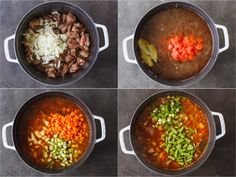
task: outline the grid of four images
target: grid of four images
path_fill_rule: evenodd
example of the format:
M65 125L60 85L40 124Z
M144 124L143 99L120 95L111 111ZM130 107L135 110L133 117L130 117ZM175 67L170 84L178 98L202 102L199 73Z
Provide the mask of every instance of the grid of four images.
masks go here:
M236 1L202 0L171 1L167 0L132 0L66 1L0 0L0 41L3 45L0 49L0 125L1 129L0 144L0 176L171 176L235 176L235 127L236 111Z

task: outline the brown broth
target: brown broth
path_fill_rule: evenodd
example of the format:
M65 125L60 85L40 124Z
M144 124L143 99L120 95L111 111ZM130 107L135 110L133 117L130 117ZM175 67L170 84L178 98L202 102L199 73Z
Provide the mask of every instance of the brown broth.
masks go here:
M174 159L174 161L168 158L168 153L162 147L161 149L160 145L165 142L161 139L161 135L165 133L165 129L161 126L155 127L156 123L152 118L151 115L152 110L157 107L166 102L166 97L162 97L164 98L159 98L153 101L143 108L136 121L134 132L135 138L134 138L137 150L141 155L145 161L154 166L157 167L170 170L174 170L181 169L187 167L187 166L183 166L179 165ZM197 133L192 134L193 138L192 140L195 145L195 152L193 161L188 166L189 166L195 162L201 157L205 150L207 146L209 131L207 118L204 112L200 106L188 98L182 97L181 102L183 106L181 113L188 117L187 121L184 117L183 125L189 128L196 129ZM205 127L199 127L200 124Z
M174 80L181 80L189 78L197 74L204 68L211 56L212 48L212 40L211 33L207 24L201 17L194 12L180 7L176 7L161 11L148 20L144 25L140 33L139 38L142 38L153 44L157 48L158 61L149 69L159 77L163 79ZM195 34L194 35L203 38L203 48L192 61L180 62L171 60L171 52L167 49L168 43L168 39L176 36L180 34L187 35Z
M58 114L62 116L68 115L72 112L77 112L78 116L79 114L81 124L83 124L83 128L78 132L83 133L83 139L81 140L74 139L70 140L63 137L61 139L67 143L70 141L70 148L73 149L73 152L70 152L73 157L69 165L65 165L69 166L79 161L83 155L87 150L89 144L90 136L90 127L86 116L79 106L74 102L70 99L58 96L51 96L42 99L36 102L27 109L23 115L24 119L29 121L26 122L25 130L20 131L24 133L20 136L24 137L23 142L23 150L25 154L28 154L29 159L36 165L40 167L46 168L57 169L64 168L65 166L61 165L61 160L51 158L51 162L48 162L50 152L48 152L48 157L44 158L45 146L49 146L48 141L41 138L39 138L35 135L35 131L41 131L45 129L45 137L50 140L53 136L53 132L48 131L48 126L46 126L45 122L52 123L52 115ZM33 133L36 141L41 143L36 144L31 139ZM79 128L78 126L74 128ZM59 131L62 132L63 130Z

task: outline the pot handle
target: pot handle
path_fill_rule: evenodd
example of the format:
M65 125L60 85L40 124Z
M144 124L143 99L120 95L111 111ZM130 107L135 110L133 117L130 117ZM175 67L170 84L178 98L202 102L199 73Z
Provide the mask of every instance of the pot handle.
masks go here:
M105 42L104 46L103 46L99 48L99 52L100 52L106 49L107 47L108 49L109 43L109 38L108 31L105 25L99 24L95 24L96 28L101 28L103 32L104 38L104 42Z
M225 26L217 24L215 24L216 28L222 29L224 36L224 42L225 44L223 48L219 49L219 53L220 53L228 49L229 47L229 36L227 28Z
M213 116L217 116L219 118L221 127L221 133L218 135L216 135L216 140L217 140L223 137L225 134L226 133L225 124L224 118L222 114L218 112L211 112Z
M93 115L93 118L100 121L101 129L101 137L97 139L96 139L95 143L98 143L104 140L106 136L106 128L104 119L102 117L95 115Z
M12 35L8 37L4 40L4 50L6 58L7 61L13 63L18 63L18 60L17 59L13 59L10 57L9 48L9 41L14 39L15 38L15 34Z
M15 150L16 150L14 145L12 146L8 145L7 140L6 131L8 127L13 126L13 122L13 121L6 124L2 127L2 139L4 147L8 149Z
M129 40L133 40L134 38L134 34L133 34L129 36L124 39L122 44L123 48L123 52L125 61L129 63L137 64L137 61L129 58L128 53L128 48L127 44Z
M129 130L130 132L130 125L126 127L121 130L120 129L119 135L119 139L122 152L126 154L135 155L134 151L133 150L131 151L127 150L125 145L124 138L124 132Z

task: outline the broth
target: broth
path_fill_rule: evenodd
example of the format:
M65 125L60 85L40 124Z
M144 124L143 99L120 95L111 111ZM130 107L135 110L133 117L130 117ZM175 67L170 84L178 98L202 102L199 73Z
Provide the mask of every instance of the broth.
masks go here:
M138 38L143 39L149 42L154 45L157 51L158 59L150 69L156 76L163 79L172 80L182 80L187 79L197 74L204 68L211 56L212 48L212 39L210 30L206 22L198 15L194 12L190 10L180 7L176 7L161 11L149 19L143 26L141 30ZM178 45L184 45L178 40L176 51L172 51L168 50L169 40L178 37L176 38L190 39L194 42L194 40L199 41L201 45L193 44L189 48ZM182 60L176 61L176 52L180 51L179 55L183 55L183 52L191 52L182 57ZM188 57L191 60L187 60ZM186 60L183 62L181 61Z

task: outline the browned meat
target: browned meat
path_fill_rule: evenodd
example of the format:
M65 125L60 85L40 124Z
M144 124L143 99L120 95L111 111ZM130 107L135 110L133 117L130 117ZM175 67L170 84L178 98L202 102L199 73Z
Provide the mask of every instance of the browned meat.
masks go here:
M77 49L75 48L70 50L70 54L75 57L77 56Z
M68 63L72 61L73 60L73 56L72 56L68 54L65 58L65 62Z
M87 58L89 56L89 52L84 50L83 50L79 52L79 55L84 58Z
M74 23L76 21L76 17L69 12L66 17L66 22L69 23Z
M82 28L84 26L80 23L78 22L73 24L75 25L74 26L78 28Z
M85 46L89 46L90 44L89 38L88 35L83 32L82 31L81 37L79 41L80 47L83 48Z
M79 28L74 25L73 26L71 30L74 32L79 32L80 31Z
M65 23L65 25L61 27L61 31L62 33L66 33L68 27Z
M67 32L70 32L72 28L72 24L68 24Z
M35 19L31 21L29 25L30 25L31 28L35 29L40 26L40 20L39 19Z
M75 16L69 12L70 13L64 13L60 14L54 13L41 17L41 19L49 21L58 22L58 25L55 25L52 30L56 35L61 34L67 34L67 47L62 53L58 55L60 56L51 61L47 64L42 64L42 61L35 59L33 51L29 47L26 43L26 39L24 39L23 43L25 46L25 50L27 59L31 64L36 66L39 70L47 74L49 78L65 77L66 74L70 73L74 73L76 72L85 65L89 54L90 39L86 29L84 28L83 24L79 23ZM40 23L40 17L30 22L29 27L26 31L32 30L34 31L41 28Z
M61 71L62 76L64 77L68 70L68 65L66 64L64 64Z
M84 51L88 51L89 53L89 47L88 46L84 46L83 49Z
M66 22L66 18L67 16L64 12L62 15L62 23L65 23Z
M89 35L87 34L85 34L86 40L85 39L86 43L85 41L85 46L88 46L86 47L90 46L90 42Z
M71 31L67 33L69 38L75 38L79 36L78 32L72 31Z
M53 20L58 22L59 24L61 20L60 15L53 15Z
M59 59L62 61L64 61L66 56L66 52L64 52L59 55Z
M81 47L85 46L86 42L86 37L84 33L85 32L82 32L81 37L79 41L79 43Z
M68 69L69 68L75 63L72 61L66 65L68 65Z
M79 66L83 66L85 64L85 60L80 57L77 57L77 62Z
M80 34L81 33L86 31L85 28L81 28L80 30Z
M67 43L69 48L72 49L79 48L80 46L76 40L74 39L68 39Z
M73 73L76 72L79 68L78 64L76 63L74 64L72 64L69 70L71 72L69 73Z
M50 67L46 69L47 74L49 78L56 78L56 68L54 67Z

